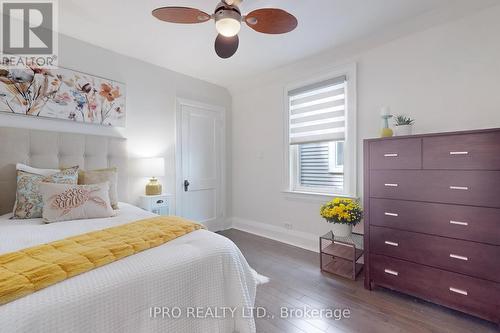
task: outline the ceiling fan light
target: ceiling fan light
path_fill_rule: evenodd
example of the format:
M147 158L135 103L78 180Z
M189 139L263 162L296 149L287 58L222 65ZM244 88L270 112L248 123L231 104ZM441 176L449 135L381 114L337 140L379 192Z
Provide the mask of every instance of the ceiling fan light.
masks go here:
M241 28L241 22L233 18L228 17L226 18L222 18L216 21L216 29L218 33L226 37L232 37L238 34Z

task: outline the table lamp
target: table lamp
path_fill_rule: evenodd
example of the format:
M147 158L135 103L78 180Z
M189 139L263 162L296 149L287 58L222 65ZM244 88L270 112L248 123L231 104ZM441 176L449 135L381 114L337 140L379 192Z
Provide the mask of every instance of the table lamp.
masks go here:
M393 130L389 127L389 123L388 120L394 116L390 114L390 108L387 106L385 106L381 108L381 117L383 121L381 133L381 137L392 137L393 135Z
M140 173L144 176L151 177L148 184L146 184L145 191L145 195L158 195L162 194L162 186L156 177L163 177L165 174L165 167L164 158L144 158L139 160L139 169Z

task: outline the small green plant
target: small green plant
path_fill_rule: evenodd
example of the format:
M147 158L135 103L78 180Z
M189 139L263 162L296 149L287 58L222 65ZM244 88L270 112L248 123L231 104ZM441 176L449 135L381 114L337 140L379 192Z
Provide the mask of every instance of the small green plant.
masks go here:
M413 125L411 124L413 124L415 120L403 115L399 115L395 117L395 126Z

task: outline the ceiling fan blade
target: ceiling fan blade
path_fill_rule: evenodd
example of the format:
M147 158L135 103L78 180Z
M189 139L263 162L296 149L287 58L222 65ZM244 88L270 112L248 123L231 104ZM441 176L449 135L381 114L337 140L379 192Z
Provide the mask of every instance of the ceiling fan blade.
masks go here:
M269 34L280 34L287 33L293 30L297 27L298 23L297 18L284 10L272 8L256 9L245 16L245 21L248 26L258 32Z
M238 48L239 44L239 39L238 35L236 35L232 37L226 37L219 34L216 39L215 42L215 50L217 54L220 58L225 58L223 59L229 58L235 54Z
M160 20L172 23L190 24L199 23L205 22L211 19L211 15L208 14L200 10L194 8L184 7L161 7L153 10L152 13L153 16Z

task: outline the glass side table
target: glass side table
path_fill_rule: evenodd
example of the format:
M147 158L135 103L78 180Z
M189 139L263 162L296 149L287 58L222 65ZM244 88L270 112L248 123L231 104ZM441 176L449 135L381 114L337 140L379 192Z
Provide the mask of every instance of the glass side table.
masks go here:
M363 235L354 233L346 237L339 237L334 235L332 231L320 237L319 241L320 249L320 266L322 271L337 275L354 280L361 271L364 264L359 262L363 254Z

